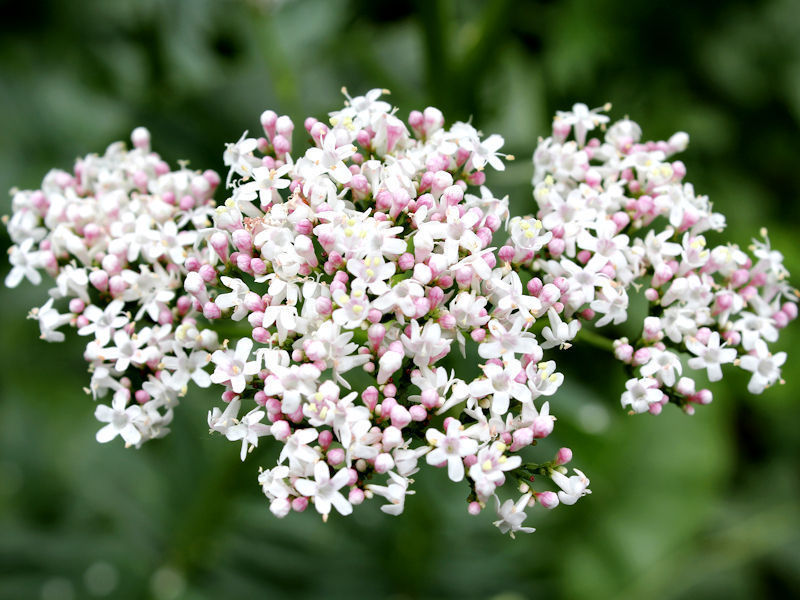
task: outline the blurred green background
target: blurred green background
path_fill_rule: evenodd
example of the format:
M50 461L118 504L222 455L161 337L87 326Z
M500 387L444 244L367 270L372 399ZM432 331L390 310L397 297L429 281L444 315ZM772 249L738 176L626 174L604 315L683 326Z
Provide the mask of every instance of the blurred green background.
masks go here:
M778 349L789 351L785 384L754 398L745 393L746 377L732 372L715 389L715 402L690 419L672 407L659 417L627 417L618 406L623 375L610 358L576 349L560 360L570 377L552 406L559 418L554 436L574 449L575 464L590 476L593 494L572 507L532 512L536 533L510 540L491 526L491 514L467 516L463 488L450 484L442 471L420 473L403 517L387 517L372 502L323 526L314 510L277 521L256 484L257 467L272 453L264 447L240 464L237 445L208 436L205 415L214 399L198 391L183 401L170 436L136 451L96 444L92 401L80 391L87 381L80 340L52 346L38 340L36 323L23 319L30 307L43 303L45 290L25 284L0 294L0 598L304 598L653 598L720 598L793 597L800 594L800 425L798 326L783 332ZM647 139L662 139L679 129L691 133L687 178L728 217L727 237L745 246L763 224L800 278L800 251L794 237L800 214L796 181L800 164L800 5L794 0L712 3L680 1L570 0L564 2L304 0L279 2L234 0L42 0L25 3L2 0L0 6L0 189L37 187L49 167L70 168L76 156L101 149L141 124L151 129L155 148L172 164L186 158L194 168L220 168L223 144L259 127L258 116L266 107L293 116L299 128L305 115L320 117L341 104L341 85L356 95L374 87L389 87L401 117L434 103L449 121L470 119L485 133L501 132L516 160L504 174L490 174L488 184L497 194L510 194L514 214L532 211L530 159L537 137L547 135L552 113L580 101L596 107L611 100L615 119L628 114L642 125ZM0 213L10 212L10 198L4 198Z

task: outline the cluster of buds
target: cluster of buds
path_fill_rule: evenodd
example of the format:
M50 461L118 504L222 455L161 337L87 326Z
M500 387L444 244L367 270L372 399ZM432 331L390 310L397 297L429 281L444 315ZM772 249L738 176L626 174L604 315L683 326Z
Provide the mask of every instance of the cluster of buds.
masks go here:
M797 313L779 254L759 243L755 263L733 245L707 251L702 233L725 223L683 180L683 164L665 159L686 146L688 136L679 133L667 142L639 143L639 127L627 119L609 127L604 141L586 136L609 118L580 104L556 117L552 136L541 142L534 156L537 216L509 219L507 198L499 199L485 185L485 167L504 171L503 137L485 136L466 122L446 126L442 112L430 106L401 120L379 89L348 101L325 122L305 119L308 147L293 156L293 121L268 110L261 115L262 136L243 136L224 150L228 198L216 208L209 198L219 180L215 173L172 172L149 148L149 135L136 129L132 152L114 144L104 157L86 157L71 175L52 171L39 192L16 192L9 228L14 242L8 286L26 277L37 284L43 268L57 279L48 304L35 311L45 339L58 340L66 323L95 338L87 347L95 397L113 390L112 407L98 406L100 442L119 436L134 446L164 433L172 408L189 383L220 386L222 405L208 412L209 429L241 445L242 461L267 436L282 446L275 463L261 467L258 481L277 517L312 506L325 519L377 496L385 513L399 515L422 463L443 469L452 482L465 482L471 515L494 503L501 532L533 531L524 525L526 507L572 504L589 492L589 479L577 468L569 475L570 448L537 458L536 443L554 432L549 400L564 381L551 354L598 335L581 329L628 321L628 291L644 284L651 311L635 344L624 338L606 344L632 373L621 402L635 412L657 412L670 399L691 412L691 403L708 403L711 394L683 375L680 354L689 354L688 367L706 370L710 380L720 379L720 365L731 361L754 374L749 389L757 393L778 379L785 353L770 355L765 346ZM53 301L68 302L68 312L57 312Z
M220 179L214 171L194 172L184 166L174 171L151 149L148 130L138 127L132 134L133 150L127 150L122 142L110 145L102 156L90 155L77 161L73 172L50 170L38 191L13 191L13 214L6 224L13 244L9 252L12 267L4 283L13 288L24 278L38 285L42 270L56 281L45 304L32 310L29 316L39 321L42 340L63 341L62 326L76 328L78 335L89 337L84 355L92 375L88 390L96 400L112 394L110 405L98 404L95 415L105 425L97 432L97 440L105 443L120 435L127 445L139 446L145 441L165 435L179 397L186 393L190 379L202 386L210 386L210 378L203 368L218 345L216 332L198 326L196 305L183 292L183 281L190 270L208 262L201 231L211 224L212 197Z

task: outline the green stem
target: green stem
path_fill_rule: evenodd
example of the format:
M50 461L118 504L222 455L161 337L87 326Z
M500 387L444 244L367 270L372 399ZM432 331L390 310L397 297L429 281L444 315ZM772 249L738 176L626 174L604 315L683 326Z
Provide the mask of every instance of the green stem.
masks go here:
M600 334L594 330L582 327L579 331L575 339L576 342L582 342L595 347L609 352L613 352L613 340L610 339Z

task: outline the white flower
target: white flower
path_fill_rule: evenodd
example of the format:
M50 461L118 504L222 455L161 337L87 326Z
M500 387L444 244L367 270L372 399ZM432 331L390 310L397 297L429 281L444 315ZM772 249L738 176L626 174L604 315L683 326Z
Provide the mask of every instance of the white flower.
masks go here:
M353 155L357 150L355 146L351 144L346 144L337 147L337 137L335 132L329 132L322 141L322 148L310 148L306 151L305 159L311 162L320 173L325 173L331 176L334 180L340 184L346 184L351 181L352 175L343 161Z
M581 325L577 318L567 323L563 322L554 308L549 308L548 314L550 325L545 327L542 331L542 336L546 339L545 343L541 344L541 349L549 349L557 346L563 349L570 348L569 341L573 339L577 334Z
M27 238L18 246L12 246L9 250L9 258L12 268L5 278L5 286L12 288L16 287L25 276L33 285L38 285L41 281L41 276L37 270L40 266L40 252L30 250L34 243L34 238Z
M405 496L415 493L408 490L409 483L408 479L399 475L393 471L388 472L390 480L387 486L370 484L365 487L373 492L373 493L386 499L388 503L380 507L381 511L391 515L397 516L403 512Z
M531 393L527 386L516 381L516 378L523 369L518 359L507 360L504 366L500 366L494 363L489 363L481 366L486 379L475 379L469 386L469 394L477 399L491 394L491 412L496 415L504 415L509 409L510 401L512 397L524 403L531 400Z
M235 351L227 350L217 350L212 354L211 360L217 366L210 378L211 382L230 386L233 391L238 394L244 391L247 379L259 371L258 361L248 361L253 345L253 341L247 337L239 339Z
M637 413L642 413L648 411L651 404L662 402L663 396L663 392L659 389L657 380L649 377L639 379L633 378L626 381L626 390L621 397L621 403L623 407L630 406L633 411Z
M83 314L90 322L78 330L78 335L89 335L94 334L97 341L101 346L105 346L111 338L112 332L125 326L128 322L128 317L120 313L124 306L124 302L120 300L114 300L103 309L92 304L86 307Z
M298 479L294 485L298 492L307 497L312 498L317 511L324 516L329 515L332 505L341 515L348 515L352 513L352 506L338 490L347 484L350 476L347 468L339 469L332 478L328 466L322 461L318 461L314 467L314 481L307 479Z
M226 434L227 439L233 441L242 440L242 444L240 456L243 462L249 450L258 445L258 438L270 434L270 426L265 424L260 423L266 413L262 410L257 408L252 410L243 417L240 422L228 427Z
M588 488L590 481L583 472L577 469L573 469L575 475L568 478L563 474L557 471L551 471L550 476L553 482L561 488L558 494L559 499L562 504L569 505L575 504L579 498L587 494L592 494Z
M667 386L674 386L676 379L676 375L682 374L682 366L677 355L667 350L661 350L654 347L650 349L651 357L649 361L640 368L640 373L645 377L649 377L653 376Z
M448 351L452 339L442 339L440 326L436 323L427 322L424 327L420 327L417 320L412 320L410 326L410 336L402 335L401 339L407 355L412 357L415 364L421 368L427 367Z
M765 342L759 339L754 342L753 347L750 354L741 357L740 362L740 367L745 370L751 372L752 376L748 384L748 392L755 394L760 394L768 387L780 378L780 367L785 363L787 356L785 352L780 352L774 355L770 353Z
M609 106L589 110L587 105L580 103L575 103L570 112L561 111L557 111L556 121L574 127L575 138L579 146L583 146L585 142L586 133L594 129L599 125L607 123L610 118L606 115L598 114L599 111L604 111L608 110Z
M521 526L527 515L523 511L531 497L532 493L526 493L515 503L512 499L506 500L501 506L499 498L495 495L495 500L497 515L501 518L493 523L500 529L501 533L510 533L513 540L515 532L520 531L526 533L531 533L535 531L535 528Z
M709 381L718 381L722 379L722 374L721 365L733 362L737 356L737 351L732 348L725 348L724 344L720 345L720 337L718 332L715 331L710 334L706 344L701 343L697 338L692 337L686 338L685 345L688 350L697 356L688 360L688 366L694 369L702 369L706 367Z
M224 285L232 290L230 293L216 295L214 302L220 309L225 310L229 308L235 308L231 316L231 320L239 321L247 315L249 311L245 306L245 299L250 290L246 284L240 279L223 276L219 279Z
M448 424L445 434L431 428L426 431L426 439L434 449L426 455L426 461L432 465L447 464L449 478L453 481L457 482L462 480L464 476L464 470L463 457L475 453L478 447L477 441L464 435L461 423L453 418Z
M111 407L104 405L98 405L95 411L95 418L101 422L108 423L97 432L96 438L99 443L106 443L112 440L118 435L122 437L125 442L126 446L137 445L142 441L142 435L134 423L143 417L142 407L135 405L127 406L129 395L128 390L121 390L114 394Z

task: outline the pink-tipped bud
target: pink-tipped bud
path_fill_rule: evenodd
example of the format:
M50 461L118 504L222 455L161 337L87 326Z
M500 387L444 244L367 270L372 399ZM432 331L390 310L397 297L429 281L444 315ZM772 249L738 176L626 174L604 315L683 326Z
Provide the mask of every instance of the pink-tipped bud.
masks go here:
M220 231L218 231L210 236L209 243L214 250L223 261L226 261L228 257L228 238L226 234Z
M470 337L477 343L481 343L486 337L486 330L480 328L476 328L470 332Z
M408 425L412 420L409 410L400 405L395 405L391 411L391 419L392 425L400 429Z
M614 349L614 353L616 358L621 361L625 363L629 363L632 359L633 354L634 350L630 344L618 344Z
M519 450L532 444L534 437L534 433L532 429L528 427L518 429L513 432L512 437L513 442L509 448L511 452L516 452Z
M97 290L102 291L106 291L108 288L109 278L108 273L104 270L100 269L100 270L90 272L89 277L89 281Z
M278 420L272 424L270 432L275 439L281 442L285 442L291 434L291 427L287 421L283 420Z
M632 363L635 366L640 366L650 361L651 355L651 351L647 348L642 348L635 351L633 356Z
M416 422L424 421L427 417L427 411L423 405L419 404L415 404L408 409L412 420Z
M135 148L149 151L151 137L149 131L143 127L136 127L131 134L131 140Z
M414 267L415 263L414 255L406 252L399 257L397 265L400 270L405 271L410 269Z
M711 391L707 389L701 389L696 395L696 402L699 404L706 405L711 403L713 399L713 395Z
M448 330L452 330L456 325L456 318L450 313L445 313L439 318L438 322L442 329Z
M556 466L565 465L572 461L573 455L571 449L566 447L563 447L558 450L554 462Z
M385 473L392 469L395 463L391 455L387 453L381 453L376 457L374 467L376 472L380 474Z
M221 309L217 305L210 301L203 304L203 314L206 319L213 320L221 318Z
M303 512L307 507L309 502L307 497L295 497L291 502L291 508L296 512Z
M536 499L543 508L547 509L551 509L556 508L559 504L559 499L556 493L549 491L546 491L536 494Z
M369 411L374 411L378 401L379 393L377 389L373 386L368 386L361 395L362 400L366 406L371 410Z
M342 463L345 459L345 453L344 449L340 448L333 448L328 451L327 456L327 460L328 464L332 466L336 466Z
M420 400L423 406L429 410L436 408L440 405L440 399L438 394L435 389L427 389L421 392Z
M507 262L511 262L515 255L515 249L511 246L502 246L498 252L498 256L502 261Z
M365 496L364 491L359 488L352 488L349 492L348 496L348 500L350 504L355 506L360 504L364 502Z
M112 296L116 298L122 294L126 290L128 286L124 279L118 275L114 275L109 281L109 291Z
M541 415L536 417L531 425L531 428L533 432L533 436L538 439L544 438L548 436L552 433L554 426L554 420L552 416L547 416Z

